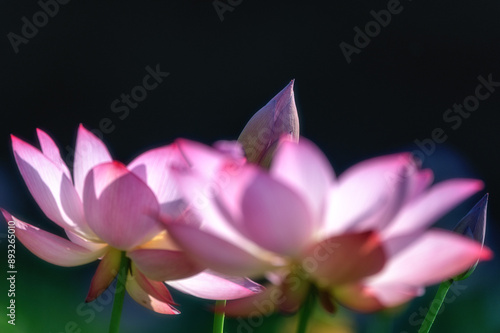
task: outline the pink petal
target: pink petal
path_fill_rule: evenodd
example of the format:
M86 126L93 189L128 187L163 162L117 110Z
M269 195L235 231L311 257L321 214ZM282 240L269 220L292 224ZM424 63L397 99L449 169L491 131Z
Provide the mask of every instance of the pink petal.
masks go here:
M257 294L239 299L228 301L226 307L222 308L216 308L217 312L225 311L226 314L231 317L268 316L274 312L279 311L286 313L292 313L297 311L303 302L307 294L310 290L310 286L308 282L292 274L290 274L277 285L267 284L265 289Z
M423 170L416 170L415 174L411 176L408 186L408 191L407 202L417 198L421 194L430 186L434 179L433 171L429 169L425 169Z
M321 285L338 285L353 282L374 274L380 271L384 266L386 259L386 255L379 238L377 234L373 232L365 232L361 233L351 233L333 237L316 244L303 254L302 266L305 271L310 273L317 282Z
M399 252L394 253L382 271L370 278L366 282L367 287L387 306L397 305L403 297L395 293L388 294L384 292L392 286L408 286L407 288L418 288L440 282L453 277L465 271L479 260L489 260L492 256L492 252L487 248L481 248L481 244L450 232L435 230L430 230Z
M193 170L176 171L176 179L189 208L179 220L181 224L185 224L202 231L188 231L183 229L178 232L171 230L171 236L178 236L177 242L181 244L195 258L203 258L215 250L211 249L206 253L204 242L197 242L191 250L191 234L196 234L202 239L207 237L210 243L214 242L228 249L232 249L236 257L230 260L238 267L244 267L245 262L253 262L256 267L268 266L263 264L259 258L269 257L268 253L240 234L235 228L222 214L215 201L216 196L229 191L228 186L235 171L229 166L212 178L207 178L197 173ZM224 273L239 275L229 265L229 270L222 268ZM200 261L201 265L208 265L225 266L210 260L210 264ZM239 261L240 255L247 259L240 265ZM176 227L176 223L166 225ZM221 254L216 254L217 258Z
M136 266L134 262L131 266L131 272L140 287L147 293L153 297L157 299L172 305L178 305L174 301L169 291L164 283L159 281L153 281L148 279Z
M95 238L95 236L86 223L83 214L82 203L72 184L71 179L67 177L64 170L57 164L43 154L37 149L12 135L12 143L16 162L30 192L37 203L48 218L65 229L68 229L81 234L90 238Z
M232 317L243 317L264 316L268 316L278 310L279 306L285 302L286 298L281 286L273 285L266 285L266 288L261 292L248 297L229 301L227 302L225 307L221 308L215 308L216 312L220 312L224 311L227 316Z
M108 245L105 243L99 242L95 242L82 237L78 235L77 234L67 230L65 230L65 232L71 242L93 251L97 251L102 249Z
M165 292L165 290L161 290L156 284L150 285L145 279L136 269L134 274L129 273L127 277L126 289L129 294L136 302L145 307L158 313L171 315L181 313L179 311L170 305L171 296L170 299Z
M43 131L37 128L37 133L39 141L43 154L55 164L60 167L68 179L72 179L68 168L65 162L62 160L59 149L52 139Z
M273 178L289 186L299 194L308 205L314 217L315 223L322 223L324 210L325 200L329 190L334 181L335 176L332 168L326 157L314 144L302 137L298 144L288 141L283 143L277 151L272 163L270 171Z
M335 286L331 291L332 296L340 303L345 307L360 312L367 313L376 311L380 310L384 308L384 306L370 290L370 289L363 285L356 283L353 283L340 286Z
M85 181L85 178L90 170L99 164L113 161L105 145L93 134L82 126L80 124L78 131L74 162L74 182L76 190L80 197L83 198L83 194Z
M210 179L223 164L228 160L234 160L230 154L226 154L218 150L200 143L184 139L177 139L175 143L186 160L192 170Z
M213 148L224 154L229 157L236 159L244 159L244 152L243 148L240 143L236 141L220 140L213 143Z
M91 170L86 178L84 192L84 210L89 225L101 239L117 249L128 250L143 243L161 231L160 225L156 219L159 211L159 207L156 197L149 187L135 175L127 170L125 166L118 162L111 162L98 165Z
M249 165L242 169L240 174L236 174L228 180L228 185L220 194L219 198L221 207L227 212L228 220L246 237L262 247L275 253L292 256L297 254L310 242L314 224L312 213L302 198L295 192L288 187L273 179L266 173L255 167Z
M113 281L117 274L120 267L121 257L121 252L117 250L111 248L104 256L99 264L97 269L92 279L89 291L86 298L85 302L90 302L94 300L102 294L109 286Z
M425 287L409 285L402 283L391 283L389 284L378 284L375 286L365 286L365 290L375 297L379 303L380 302L381 306L386 308L391 307L397 306L407 302L417 297L422 296L425 292Z
M463 179L453 179L441 182L435 185L412 202L406 205L383 232L383 238L387 239L414 232L425 229L436 221L455 206L467 198L483 188L483 183L477 180Z
M172 223L167 225L167 229L172 237L194 261L201 265L226 274L240 276L254 276L261 275L271 267L269 263L253 255L248 251L214 235L199 229L198 227L179 223Z
M410 154L405 153L378 157L356 164L341 175L338 180L338 185L331 190L328 206L325 229L323 234L329 235L341 233L347 230L352 231L381 230L391 219L405 201L406 188L415 166Z
M184 252L180 251L167 250L139 249L128 252L128 257L132 259L138 269L146 275L150 279L157 281L175 280L188 277L198 273L204 269L191 261Z
M82 265L94 261L105 253L106 249L104 248L98 251L91 251L83 247L73 243L65 239L42 230L20 220L16 218L6 211L2 209L2 214L7 221L15 221L15 232L17 239L33 253L41 259L56 265L69 267Z
M256 283L246 278L226 275L207 270L196 275L185 279L173 281L166 281L167 284L183 292L200 298L216 300L230 300L249 296L262 291L263 287Z
M176 217L184 211L185 206L182 202L179 190L171 172L171 167L187 167L188 165L182 156L177 145L173 144L167 146L150 150L142 154L135 159L128 165L128 169L134 173L150 187L152 191L156 194L162 213L171 216Z

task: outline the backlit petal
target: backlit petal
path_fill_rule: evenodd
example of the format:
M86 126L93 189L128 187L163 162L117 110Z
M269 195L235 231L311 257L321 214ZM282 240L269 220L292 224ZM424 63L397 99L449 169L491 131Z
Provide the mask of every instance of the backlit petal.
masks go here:
M78 131L75 154L74 161L74 182L76 190L80 197L83 198L84 183L88 172L95 166L105 162L111 162L112 158L103 142L92 133L80 125Z
M33 226L18 219L11 215L6 211L2 209L2 213L6 220L15 222L15 233L18 240L35 255L46 261L56 265L69 267L82 265L96 260L106 252L106 247L97 251L93 251L73 243L68 240L45 231Z
M246 278L226 275L207 270L196 275L185 279L173 281L164 281L169 285L183 292L200 298L218 300L231 300L250 296L262 291L263 287L256 283Z
M311 142L306 139L302 138L299 143L295 143L288 141L283 142L277 151L272 163L270 171L272 177L287 185L296 191L309 206L316 223L322 223L323 217L325 200L327 196L329 189L332 185L335 177L334 172L325 155Z
M103 292L107 289L112 282L116 276L120 267L121 257L121 252L117 250L110 248L104 256L99 264L97 269L92 279L89 291L86 298L85 302L90 302L94 300Z
M65 173L64 169L43 154L37 149L12 135L12 143L16 162L30 192L35 200L47 217L63 228L68 229L81 234L90 238L95 238L95 236L89 228L84 219L81 200L74 188L70 178Z
M147 185L134 174L127 170L125 166L118 162L111 162L98 165L90 171L85 181L84 198L84 205L85 215L89 225L101 239L117 249L128 250L150 239L161 231L160 224L156 219L159 211L159 206L155 195Z

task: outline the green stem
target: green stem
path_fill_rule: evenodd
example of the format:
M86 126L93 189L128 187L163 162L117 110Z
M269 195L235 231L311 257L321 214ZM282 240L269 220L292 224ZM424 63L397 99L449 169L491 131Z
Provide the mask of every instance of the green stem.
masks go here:
M218 312L217 309L222 308L224 308L226 304L225 300L220 300L216 301L216 311L214 314L214 316L213 333L223 333L224 330L225 312Z
M306 333L307 331L307 327L309 319L314 309L315 302L316 298L316 291L314 288L310 288L309 292L304 303L301 308L299 314L299 320L297 328L297 333Z
M441 283L438 290L436 295L430 306L426 316L418 332L419 333L426 333L430 332L430 330L435 320L443 302L447 293L453 282L452 280L448 280Z
M125 252L122 252L120 266L117 278L115 291L114 300L109 329L109 333L118 333L119 331L120 320L123 306L124 298L126 290L126 283L128 271L130 264L130 259L127 257Z

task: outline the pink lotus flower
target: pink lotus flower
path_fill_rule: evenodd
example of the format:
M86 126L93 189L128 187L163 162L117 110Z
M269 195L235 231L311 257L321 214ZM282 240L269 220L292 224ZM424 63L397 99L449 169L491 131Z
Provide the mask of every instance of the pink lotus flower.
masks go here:
M420 170L414 162L410 154L404 153L373 158L355 165L337 177L327 159L313 143L301 138L300 143L283 142L277 151L269 171L250 164L242 164L211 148L190 141L179 141L179 146L187 160L196 165L210 165L208 169L177 169L179 186L190 208L188 214L175 223L171 221L166 223L170 235L195 261L224 274L255 277L265 275L275 284L261 294L228 303L227 312L232 315L249 315L252 311L267 312L278 309L290 312L296 311L309 292L316 289L325 308L332 311L335 302L360 311L372 311L401 304L422 293L425 287L461 273L475 263L477 259L490 259L492 252L478 243L451 232L426 228L456 205L482 188L482 181L467 179L451 179L431 186L433 176L431 170Z
M288 85L250 119L241 133L238 139L244 150L248 161L268 167L282 135L289 135L291 140L298 141L299 137L299 122L296 105L295 104L293 88L294 81L292 80Z
M175 144L150 150L139 156L126 166L112 159L105 145L84 127L80 126L77 139L73 176L63 161L53 140L41 130L37 130L41 151L14 136L12 142L16 162L32 196L48 218L64 229L69 240L49 233L20 220L2 209L6 221L15 221L17 238L32 252L43 260L59 266L75 266L89 263L97 259L101 260L91 284L86 301L93 301L109 286L117 274L122 250L133 261L127 279L126 288L132 298L142 305L160 313L169 314L180 313L172 306L173 300L162 280L179 290L199 297L211 299L232 299L253 294L259 287L247 279L238 279L204 270L205 266L193 263L171 240L162 225L158 222L159 216L175 216L183 211L182 200L169 172L171 166L177 164L187 166Z

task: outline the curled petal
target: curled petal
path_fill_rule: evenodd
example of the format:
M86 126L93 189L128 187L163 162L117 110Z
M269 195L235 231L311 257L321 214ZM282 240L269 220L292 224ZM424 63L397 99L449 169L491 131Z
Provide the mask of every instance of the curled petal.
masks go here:
M173 304L170 294L164 285L165 289L163 289L156 283L150 283L139 271L135 270L135 274L129 273L127 277L126 289L129 294L136 302L145 307L158 313L172 315L181 313L170 304Z
M18 240L30 250L33 254L46 261L56 265L69 267L82 265L96 260L106 252L106 247L96 251L92 251L79 245L73 243L61 237L57 236L33 226L18 219L13 216L6 211L2 209L3 216L6 220L15 222L15 233Z
M103 292L107 289L117 275L120 266L121 256L121 252L117 250L111 248L104 256L99 264L97 269L92 279L89 291L87 296L85 302L90 302L96 299Z
M246 278L231 276L218 273L208 270L193 276L185 279L173 281L164 281L169 285L183 292L200 298L216 300L229 300L236 299L253 295L262 291L263 287L256 283Z
M170 293L167 288L163 282L149 280L137 267L134 262L131 266L131 273L134 277L140 287L147 293L157 299L165 302L172 305L178 305L174 301Z
M88 223L97 235L104 241L117 249L128 250L145 242L161 231L160 225L156 219L160 210L156 197L146 184L134 174L128 171L126 167L118 162L102 163L90 171L85 181L84 196L84 210Z

